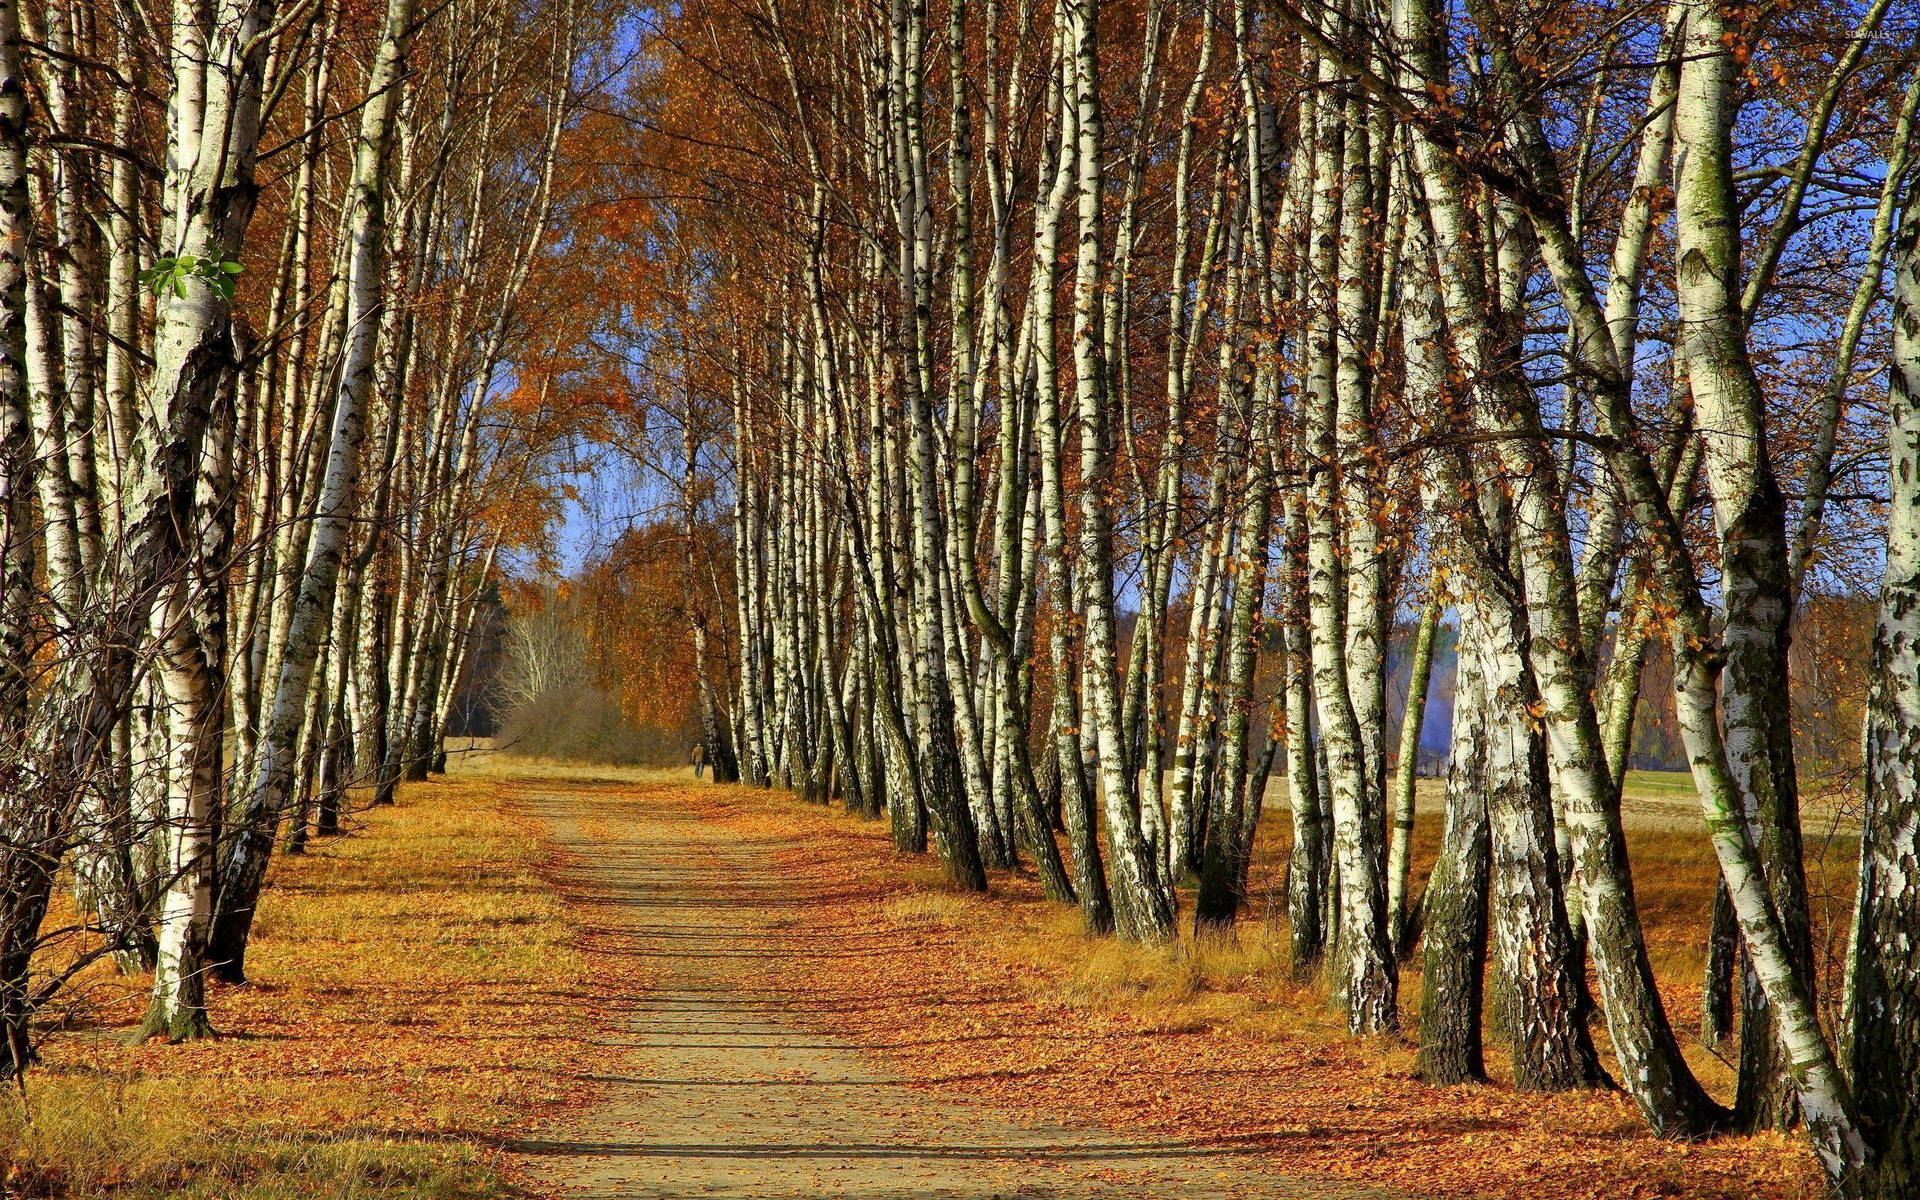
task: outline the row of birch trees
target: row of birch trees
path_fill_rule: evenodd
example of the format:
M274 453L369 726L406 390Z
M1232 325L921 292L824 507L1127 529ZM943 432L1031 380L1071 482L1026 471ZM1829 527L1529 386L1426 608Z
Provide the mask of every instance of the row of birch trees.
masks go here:
M1914 11L1880 0L1781 5L1389 0L756 0L685 7L656 28L674 85L648 113L645 171L681 198L670 240L688 275L674 346L683 371L687 511L732 515L730 661L703 668L711 758L720 772L885 817L900 849L932 851L961 888L1017 865L1097 932L1148 943L1235 924L1270 781L1291 816L1285 895L1294 971L1320 977L1356 1035L1417 1028L1421 1074L1447 1084L1484 1077L1483 1031L1505 1038L1521 1088L1621 1087L1657 1131L1680 1138L1799 1124L1837 1187L1857 1196L1920 1196L1920 408L1920 176L1911 165L1920 80ZM1623 826L1622 790L1648 656L1672 659L1670 696L1720 872L1708 1036L1736 1037L1740 1081L1730 1109L1698 1081L1653 975ZM1859 883L1840 994L1821 994L1811 925L1788 668L1796 612L1863 579L1881 588L1864 743ZM1434 646L1444 628L1458 636L1441 855L1422 893L1409 887L1415 772ZM1418 1002L1396 994L1404 962L1422 965Z
M0 1077L28 1068L40 1018L75 974L103 955L154 980L142 1036L183 1040L208 1035L207 978L242 982L256 907L275 852L296 853L366 803L391 803L397 782L440 768L441 733L495 564L524 543L535 470L552 430L514 365L529 334L526 293L543 285L559 148L580 98L574 72L596 27L577 2L349 0L0 0L0 833Z

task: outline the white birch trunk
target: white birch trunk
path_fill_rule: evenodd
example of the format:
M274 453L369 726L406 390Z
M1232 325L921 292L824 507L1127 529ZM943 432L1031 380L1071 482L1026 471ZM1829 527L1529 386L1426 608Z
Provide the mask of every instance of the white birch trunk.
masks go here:
M413 0L389 0L382 39L371 70L355 151L343 345L325 475L317 500L313 534L269 715L241 817L241 829L221 873L222 892L212 951L224 975L244 979L244 956L255 907L279 821L294 781L296 749L321 640L328 630L358 476L385 279L387 156L413 29Z

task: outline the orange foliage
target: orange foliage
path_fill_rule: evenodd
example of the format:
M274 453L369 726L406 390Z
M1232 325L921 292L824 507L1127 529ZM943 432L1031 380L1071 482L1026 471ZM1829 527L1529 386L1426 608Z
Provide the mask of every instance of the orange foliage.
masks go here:
M630 532L584 573L577 585L595 670L603 683L618 696L623 717L636 726L680 729L697 717L697 686L691 637L686 535L677 524L653 523ZM720 662L731 646L732 586L731 558L718 530L709 526L697 528L693 596L700 619L708 621L714 687L724 696L731 688Z

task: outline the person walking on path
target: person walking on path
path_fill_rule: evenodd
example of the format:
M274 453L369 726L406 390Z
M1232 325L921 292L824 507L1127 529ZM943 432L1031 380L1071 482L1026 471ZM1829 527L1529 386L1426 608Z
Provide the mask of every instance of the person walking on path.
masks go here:
M691 751L691 759L696 779L701 779L707 759L704 742L696 742Z

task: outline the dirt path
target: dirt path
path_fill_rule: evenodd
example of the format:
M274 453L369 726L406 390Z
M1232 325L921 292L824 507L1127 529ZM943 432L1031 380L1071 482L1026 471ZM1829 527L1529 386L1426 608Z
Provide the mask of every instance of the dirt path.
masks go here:
M674 806L674 788L638 786L616 812L594 808L592 793L552 781L526 787L529 806L575 863L573 883L594 916L590 935L654 984L623 1020L626 1031L603 1044L603 1099L560 1132L517 1145L535 1179L561 1196L615 1200L732 1196L751 1200L1066 1197L1233 1197L1311 1200L1381 1194L1274 1175L1254 1153L1093 1130L1035 1127L988 1108L908 1087L852 1045L804 1030L790 997L755 987L747 964L782 954L767 927L798 903L754 850Z

